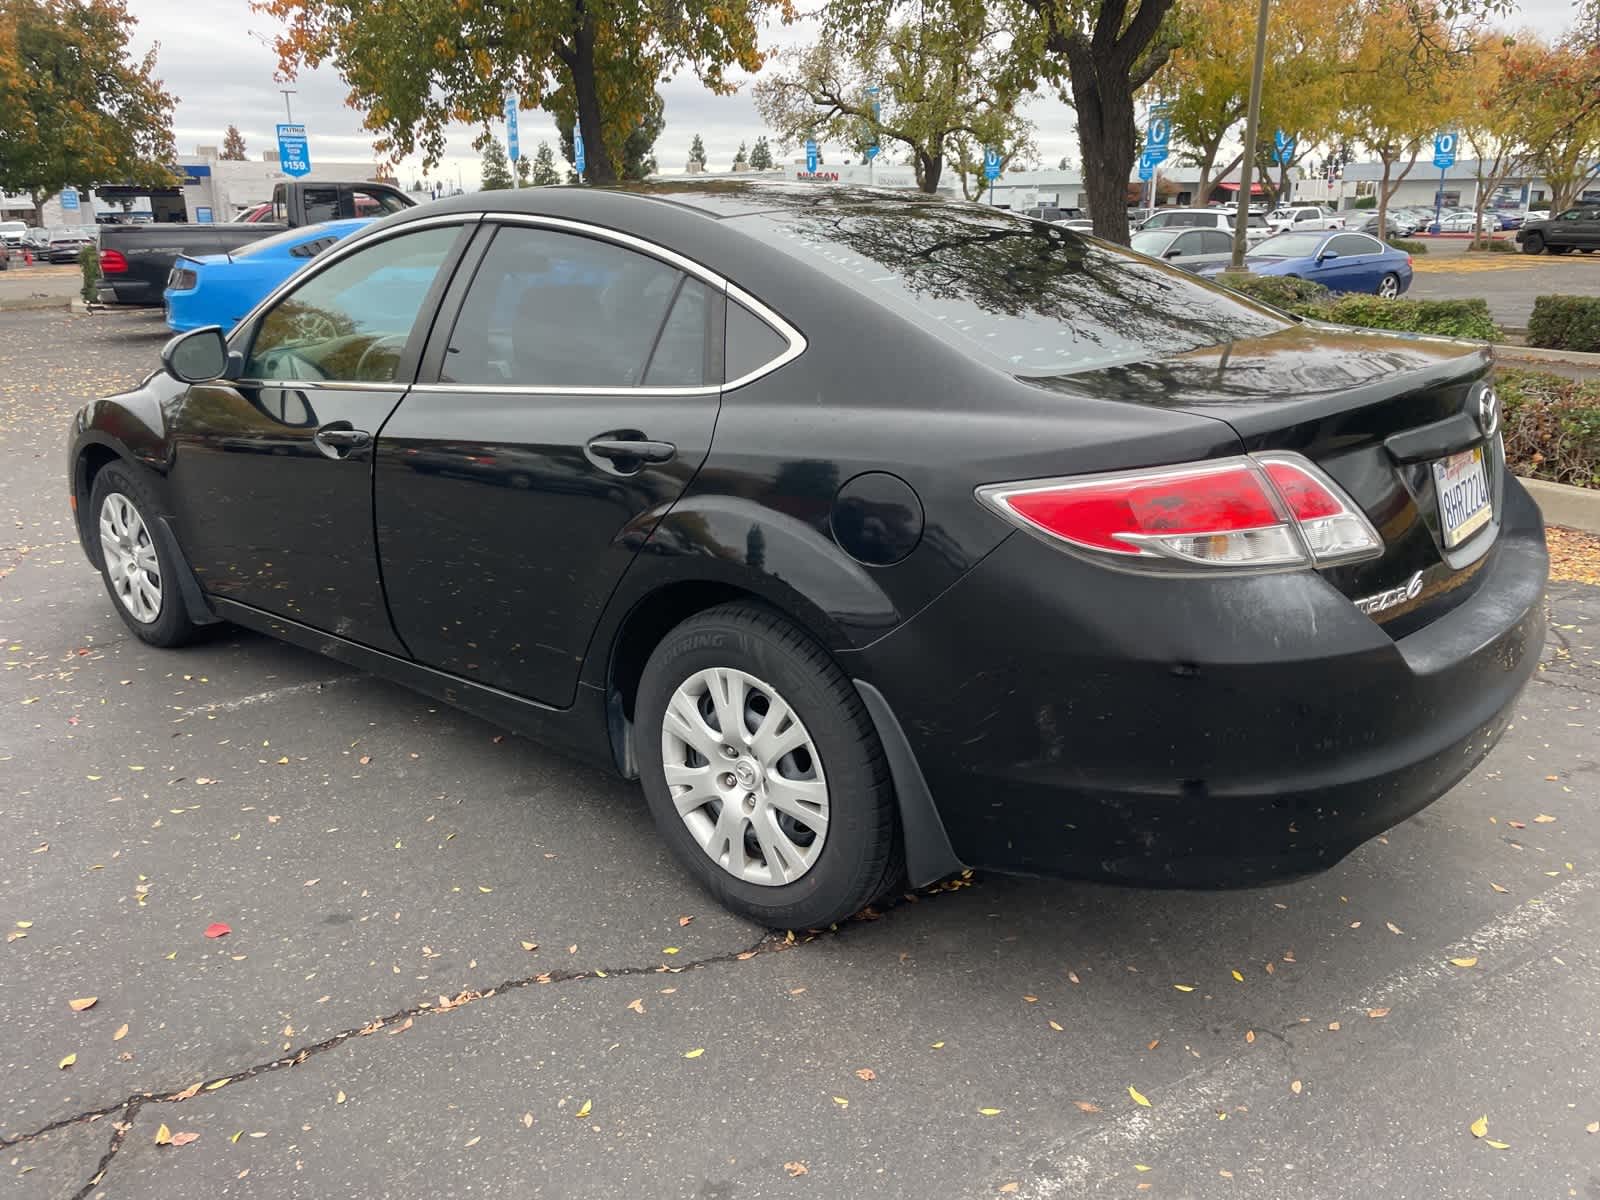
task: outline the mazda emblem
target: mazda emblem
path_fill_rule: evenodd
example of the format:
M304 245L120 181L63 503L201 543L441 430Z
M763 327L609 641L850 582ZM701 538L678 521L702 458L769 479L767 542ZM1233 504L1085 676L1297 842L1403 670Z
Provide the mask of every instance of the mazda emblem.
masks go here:
M1497 433L1500 417L1500 408L1498 396L1492 387L1486 385L1479 394L1478 422L1485 438L1491 438Z

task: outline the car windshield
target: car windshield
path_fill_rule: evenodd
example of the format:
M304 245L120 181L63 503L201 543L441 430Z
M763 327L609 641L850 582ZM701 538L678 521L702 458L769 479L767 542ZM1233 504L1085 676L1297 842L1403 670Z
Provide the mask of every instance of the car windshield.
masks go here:
M930 333L1014 374L1048 376L1143 360L1276 332L1290 324L1285 318L1196 277L1065 230L941 202L912 202L837 208L806 207L734 218L730 223L887 308Z
M1327 236L1322 233L1285 233L1266 239L1247 251L1246 257L1254 258L1275 257L1306 257L1314 255Z
M1147 230L1133 234L1130 240L1131 248L1143 254L1159 257L1170 244L1175 240L1176 234L1165 230Z

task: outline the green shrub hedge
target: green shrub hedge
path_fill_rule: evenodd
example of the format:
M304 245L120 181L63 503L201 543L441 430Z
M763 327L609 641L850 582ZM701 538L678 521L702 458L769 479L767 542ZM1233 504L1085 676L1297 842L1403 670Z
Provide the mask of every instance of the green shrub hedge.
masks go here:
M80 296L87 303L93 303L97 295L99 273L98 258L98 248L94 243L80 248L77 259L81 275Z
M1536 298L1529 324L1528 341L1530 346L1581 352L1600 352L1600 297L1545 295Z
M1216 280L1252 298L1308 318L1355 326L1490 341L1500 336L1484 299L1440 300L1433 301L1398 299L1390 300L1359 294L1332 294L1320 284L1285 276L1245 276L1236 278L1224 275Z
M1518 474L1576 486L1600 488L1600 381L1576 381L1541 371L1503 371L1495 382L1502 401L1503 433L1509 467Z
M1493 238L1487 241L1474 239L1467 247L1468 252L1480 252L1485 251L1501 253L1518 252L1520 248L1513 240Z
M1414 255L1425 255L1429 253L1429 249L1426 243L1420 241L1397 238L1387 239L1387 244L1396 249Z

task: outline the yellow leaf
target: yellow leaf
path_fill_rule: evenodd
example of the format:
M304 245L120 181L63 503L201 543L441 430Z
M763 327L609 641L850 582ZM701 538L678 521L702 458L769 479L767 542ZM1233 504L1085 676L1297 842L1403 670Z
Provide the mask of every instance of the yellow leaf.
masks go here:
M159 1127L155 1135L154 1141L156 1145L167 1145L171 1143L171 1132L168 1126L163 1123Z
M943 1041L939 1041L931 1044L931 1048L940 1049L944 1047L946 1043Z
M688 1059L696 1059L704 1054L704 1048L695 1048L685 1053L684 1057Z
M1244 976L1236 969L1230 972L1234 980L1238 982L1244 982Z
M232 1080L229 1078L222 1078L207 1084L203 1090L210 1091L215 1091L227 1085Z
M521 1118L521 1122L525 1128L531 1128L534 1123L534 1118L532 1112L525 1112Z
M663 948L663 953L667 955L675 955L680 952L680 948L673 946Z
M1049 1026L1056 1031L1063 1031L1063 1026L1054 1020L1053 1019L1048 1021Z
M289 758L285 756L280 758L276 761L278 765L285 765L289 764ZM136 769L143 769L141 768L133 768Z
M341 1090L336 1092L335 1103L338 1104L343 1104L346 1102L347 1098L346 1094Z
M1137 1105L1144 1107L1152 1107L1151 1103L1147 1097L1130 1085L1127 1090L1130 1096Z
M481 1135L477 1135L470 1139L464 1144L464 1148L470 1148L481 1142Z
M66 1055L58 1064L58 1069L65 1069L74 1065L77 1060L76 1052Z
M1389 1007L1378 1007L1367 1010L1367 1015L1372 1019L1379 1019L1388 1016L1391 1010Z
M1194 985L1174 984L1175 989L1186 993L1195 991Z
M1481 1138L1485 1137L1488 1128L1486 1115L1482 1115L1470 1125L1470 1131L1475 1138Z
M1474 967L1477 963L1479 959L1475 956L1469 957L1453 958L1449 961L1454 965L1460 968L1469 968Z
M69 1008L75 1012L82 1012L94 1006L97 1002L97 997L92 996L69 1000Z
M1534 819L1535 823L1552 823L1557 820L1554 816L1547 814L1539 814Z
M1134 1164L1134 1168L1136 1172L1143 1173L1151 1171L1153 1168L1147 1165L1141 1164Z
M1590 1134L1600 1134L1600 1121L1595 1121L1585 1126L1586 1132Z
M239 1130L229 1137L230 1144L236 1144L243 1134L244 1130Z
M119 1041L123 1039L129 1031L129 1025L125 1022L113 1033L113 1041Z
M1491 1139L1485 1139L1486 1144L1494 1149L1501 1150L1509 1148L1509 1144Z
M1496 883L1491 882L1491 887L1495 892L1504 894L1510 890L1505 887Z
M575 1116L578 1119L583 1119L588 1117L592 1110L592 1101L586 1099L580 1108L576 1111Z
M481 893L487 894L492 892L492 888L485 886L479 885L477 890Z
M531 952L537 950L538 944L534 942L524 940L521 943L522 948L526 951Z
M833 1096L832 1099L835 1104L842 1108L847 1108L849 1103L848 1099L837 1096Z
M1016 1193L1019 1189L1020 1185L1020 1181L1010 1181L998 1187L997 1191L1002 1194L1011 1194Z
M996 1108L981 1108L977 1110L979 1114L987 1117L991 1117L995 1115L999 1115L1003 1110Z
M1296 1095L1301 1095L1303 1088L1302 1080L1296 1079L1291 1082L1290 1087L1291 1092Z
M18 929L27 929L32 928L34 923L32 921L22 920L18 920L15 924Z

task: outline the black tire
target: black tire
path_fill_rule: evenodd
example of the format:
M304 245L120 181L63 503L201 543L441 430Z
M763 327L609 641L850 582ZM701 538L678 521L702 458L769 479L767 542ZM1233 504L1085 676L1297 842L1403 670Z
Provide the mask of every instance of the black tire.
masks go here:
M1525 236L1521 244L1522 253L1535 255L1540 254L1545 248L1544 241L1541 235L1534 231Z
M1385 288L1392 283L1393 294L1391 298L1398 298L1401 293L1399 276L1393 272L1388 272L1380 279L1376 294L1381 297L1386 294Z
M757 605L734 602L696 615L673 629L654 650L644 669L635 708L635 749L646 799L662 837L691 874L725 907L775 929L819 928L853 915L899 884L905 867L891 777L877 733L853 684L821 646L779 615ZM714 667L735 668L770 684L799 719L815 744L827 782L830 817L821 851L809 869L792 883L764 885L738 878L711 859L678 816L663 768L662 728L669 704L678 687L698 672Z
M158 508L150 490L137 476L135 471L120 463L111 463L96 475L91 494L89 516L89 535L96 540L96 553L101 562L101 574L114 608L131 631L144 642L159 647L178 647L192 640L200 628L189 619L178 581L183 564L175 563L163 540L155 533ZM134 614L119 594L105 560L106 555L99 543L101 515L107 498L115 494L126 498L136 511L149 536L149 544L156 556L160 583L160 605L153 620L143 620Z

